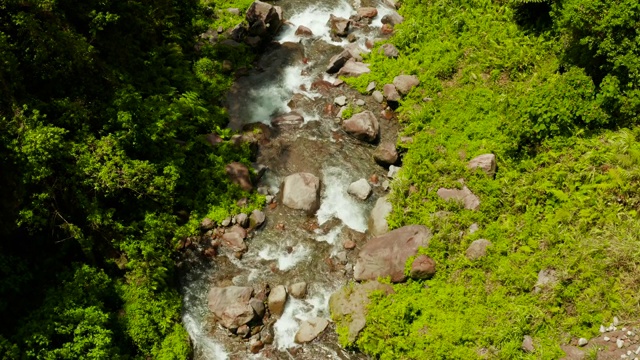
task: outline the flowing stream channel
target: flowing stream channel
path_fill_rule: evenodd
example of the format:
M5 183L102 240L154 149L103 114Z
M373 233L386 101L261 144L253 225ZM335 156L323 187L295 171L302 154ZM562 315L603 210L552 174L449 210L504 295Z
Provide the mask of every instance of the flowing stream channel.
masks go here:
M239 259L223 250L213 258L203 257L197 243L185 252L182 267L181 286L184 307L183 322L195 347L194 359L365 359L364 355L340 348L333 323L316 339L304 345L295 344L294 337L302 321L311 317L330 318L328 303L331 294L349 281L358 249L365 242L369 214L376 200L387 193L383 185L388 171L374 162L372 155L376 145L363 142L349 136L341 129L334 98L345 95L348 103L373 112L380 122L380 141L396 141L397 122L382 115L383 107L369 96L362 95L343 84L335 86L336 78L325 73L330 58L342 51L345 46L358 46L366 51L365 41L380 38L381 18L393 10L382 3L363 4L338 0L321 1L283 0L275 4L282 7L286 23L274 41L258 59L256 66L245 75L237 79L229 95L228 104L232 128L239 130L251 123L268 124L269 139L261 144L256 164L268 167L257 188L277 196L283 178L296 172L308 172L320 177L322 184L320 209L312 215L277 204L264 209L267 220L261 228L252 232L247 240L248 251ZM303 299L288 298L283 315L272 323L274 341L256 354L249 352L248 343L213 322L207 304L207 293L212 286L265 286L288 285L302 281L308 284L307 296ZM327 22L331 14L349 19L363 5L376 7L379 13L369 26L354 30L357 40L351 44L346 38L332 40ZM373 193L365 202L347 194L348 184L362 178L370 179L378 177L378 183L373 182ZM276 127L271 124L273 119L294 110L305 118L301 125ZM310 38L300 38L294 34L299 24L308 27L315 35ZM357 249L345 250L342 243L347 240L355 241Z

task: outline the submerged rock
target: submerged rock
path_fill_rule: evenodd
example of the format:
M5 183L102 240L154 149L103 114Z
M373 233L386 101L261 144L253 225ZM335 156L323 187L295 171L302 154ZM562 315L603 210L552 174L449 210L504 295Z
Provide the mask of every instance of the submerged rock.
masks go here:
M208 305L210 310L222 326L229 329L235 329L251 321L254 317L254 310L249 304L253 291L252 287L244 287L231 286L223 288L215 287L210 290L208 296Z
M302 210L309 212L315 212L319 206L320 184L320 179L314 175L309 173L297 173L288 176L284 179L282 193L282 201L284 205L293 209Z
M379 133L379 124L377 119L371 111L365 111L354 115L349 119L343 122L343 129L350 135L360 140L371 142L377 140Z
M329 322L325 319L316 317L308 319L302 322L300 328L296 334L294 341L297 343L301 344L309 342L313 340L323 332L328 325Z
M388 224L386 218L392 211L392 205L388 202L386 197L380 197L377 201L374 207L371 212L369 220L369 232L374 236L383 234L388 232Z

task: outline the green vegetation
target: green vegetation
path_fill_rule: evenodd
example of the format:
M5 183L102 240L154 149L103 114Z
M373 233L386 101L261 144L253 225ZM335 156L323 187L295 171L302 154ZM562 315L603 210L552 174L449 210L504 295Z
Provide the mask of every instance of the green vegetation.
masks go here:
M224 91L231 85L232 73L223 71L223 61L228 60L237 66L246 66L253 60L249 50L213 45L205 40L196 47L197 35L210 28L229 27L243 20L222 10L228 7L247 8L248 1L200 4L196 1L117 1L11 0L0 2L0 224L0 359L79 359L187 359L191 353L188 335L180 323L181 298L176 290L175 267L179 239L195 233L202 218L206 216L218 221L239 210L235 200L248 196L249 209L260 206L264 199L244 192L226 178L224 166L233 160L249 164L250 150L223 143L214 148L205 141L205 134L216 133L226 140L231 134L224 129L227 119L222 105Z
M518 358L555 359L563 356L559 346L574 337L593 337L601 324L609 325L613 316L636 320L640 314L640 253L640 129L638 125L640 104L640 3L628 0L492 1L486 0L406 0L399 11L406 17L390 41L401 51L398 59L388 59L374 50L368 59L373 72L347 82L363 91L370 80L384 85L401 73L418 75L422 83L401 104L400 117L413 143L400 145L406 148L400 179L394 181L392 227L423 223L436 231L426 254L434 258L439 268L432 280L394 285L396 295L375 297L364 330L354 346L377 358L428 359ZM460 178L483 202L476 213L437 198L438 187L461 188ZM495 179L467 170L466 163L484 152L497 154L498 170ZM472 262L464 256L469 243L481 237L493 242L486 257ZM554 269L558 283L534 291L539 270ZM524 334L533 336L536 352L529 355L520 349ZM481 230L470 235L468 227L477 222ZM443 210L451 213L443 218L431 215Z

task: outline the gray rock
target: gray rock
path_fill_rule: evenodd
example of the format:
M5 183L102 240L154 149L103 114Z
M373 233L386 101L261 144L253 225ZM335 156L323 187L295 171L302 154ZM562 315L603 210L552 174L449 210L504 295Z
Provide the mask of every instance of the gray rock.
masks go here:
M296 283L289 286L289 294L295 298L299 299L303 299L306 296L307 292L307 283L305 282L298 282L300 283Z
M479 229L479 225L477 223L473 223L469 228L468 230L469 234L472 234L478 231Z
M229 329L235 329L251 321L254 317L254 309L248 304L253 293L252 287L242 287L230 286L225 288L215 287L210 290L208 296L208 305L209 309L222 326Z
M302 322L300 328L296 334L294 340L296 343L301 344L309 342L313 340L325 330L329 323L326 319L316 317L308 319Z
M265 213L257 209L252 212L249 220L250 222L250 229L254 229L258 228L265 222L266 218Z
M259 1L254 1L246 13L245 17L249 25L250 31L253 35L271 37L277 33L283 23L282 9L278 6L274 6L270 4Z
M351 55L353 60L358 61L363 61L363 59L361 55L366 52L356 43L352 43L347 45L346 44L345 48Z
M288 176L283 180L282 199L283 204L293 209L304 210L311 213L316 211L319 206L320 184L319 178L312 174L308 173L297 173Z
M349 194L361 200L365 200L370 196L372 190L370 185L366 179L362 178L350 184L347 191Z
M200 227L202 231L207 231L213 229L215 226L216 225L214 221L209 218L206 218L201 222Z
M366 89L366 92L369 93L370 93L375 90L376 86L376 82L374 81L373 81L369 83Z
M479 209L480 205L480 201L478 197L474 194L464 185L463 189L450 189L442 188L438 189L437 194L439 197L446 201L457 201L463 204L465 209L475 211Z
M383 102L384 98L383 94L380 91L376 90L372 93L372 96L376 102L381 103Z
M348 261L347 255L346 251L340 251L335 255L335 259L341 264L345 265Z
M391 12L391 13L384 16L381 20L382 24L388 24L394 26L403 22L404 20L405 19L396 12Z
M398 155L395 144L391 142L383 142L378 146L374 152L373 156L375 161L379 164L383 166L388 166L394 164L398 161Z
M347 50L343 50L342 52L334 56L330 59L329 64L326 71L327 73L332 74L337 73L346 63L349 60L353 57L351 52Z
M469 161L467 168L471 170L481 169L485 174L491 177L495 176L496 170L496 158L494 154L485 154L478 156Z
M379 133L379 124L377 119L371 111L365 111L354 115L349 119L343 122L342 127L348 134L360 140L370 142L377 140Z
M338 72L337 74L340 76L358 77L359 76L366 73L370 73L369 65L361 62L357 62L350 58Z
M525 337L524 335L523 344L522 342L521 348L524 352L528 353L532 353L536 350L535 349L532 337L528 335L526 335Z
M399 1L393 0L384 0L383 3L390 7L395 9L399 9L400 8L400 4Z
M385 84L383 87L383 92L384 96L387 100L388 101L396 102L400 100L402 98L401 97L396 88L395 85L391 84Z
M236 334L242 338L246 337L248 336L251 330L249 326L245 324L246 325L240 325L242 326L238 327Z
M557 279L555 270L551 269L542 269L538 274L538 278L536 283L534 287L534 292L539 292L546 288L551 288L556 285L558 281Z
M361 99L359 99L355 101L355 104L358 106L363 106L365 105L365 101Z
M252 354L256 354L259 353L262 348L264 348L264 344L261 340L255 339L251 339L249 343L249 349Z
M397 58L399 54L399 50L392 44L388 43L385 44L384 44L380 47L379 52L383 53L386 57L391 58Z
M401 168L402 167L397 167L393 165L392 164L389 168L389 170L387 176L389 178L395 178L398 174Z
M236 252L243 252L247 250L247 246L241 233L237 231L227 231L222 237L222 244L227 247ZM235 225L234 228L237 226L239 225Z
M346 106L341 106L336 116L337 118L342 119L344 115L344 111L346 111L348 107Z
M370 303L369 294L374 291L381 291L387 294L393 293L393 289L391 285L387 284L382 284L376 281L371 281L366 283L360 284L356 283L347 285L331 295L329 302L329 306L332 318L336 323L339 328L343 326L348 328L347 339L349 343L353 343L366 324L366 310L369 303Z
M357 36L356 34L352 32L353 33L349 33L348 37L347 35L347 40L352 43L356 42L357 40Z
M489 240L483 239L479 239L472 242L466 251L466 257L471 260L476 260L486 256L488 246L489 247L493 245Z
M285 306L287 299L287 293L285 288L282 284L272 289L269 294L268 301L268 307L271 314L273 316L279 317L283 314Z
M436 271L436 264L434 260L428 256L424 255L418 255L412 263L409 276L414 279L427 279L432 278Z
M344 37L348 35L348 33L350 22L348 19L343 18L335 16L332 13L330 16L329 23L332 33L338 36Z
M399 75L394 78L393 83L398 92L404 95L408 94L413 88L417 86L420 82L417 76L413 75Z
M374 236L383 234L389 231L388 224L386 218L392 211L392 205L388 202L386 197L380 197L377 201L374 207L371 212L369 222L369 232Z
M405 270L405 264L409 258L416 255L419 248L426 248L429 244L432 234L430 230L424 226L418 225L413 225L400 228L371 239L360 250L354 270L354 279L359 281L368 280L374 280L380 277L390 277L392 282L401 282L406 279Z
M228 13L238 16L242 15L241 14L240 10L237 8L228 8L227 11Z
M244 213L239 213L241 214L236 215L235 220L236 224L237 224L243 227L243 228L247 228L249 225L249 219L248 215Z
M232 218L230 217L225 218L222 222L220 226L227 227L231 224L232 220Z
M390 184L389 180L384 180L381 185L384 191L387 191L389 189L390 185Z
M578 345L582 347L588 344L588 340L585 338L580 338L578 342Z
M249 304L255 312L258 317L261 318L265 315L265 306L263 301L253 298L249 301Z
M338 105L339 106L345 106L347 102L346 96L339 96L334 99L334 103Z

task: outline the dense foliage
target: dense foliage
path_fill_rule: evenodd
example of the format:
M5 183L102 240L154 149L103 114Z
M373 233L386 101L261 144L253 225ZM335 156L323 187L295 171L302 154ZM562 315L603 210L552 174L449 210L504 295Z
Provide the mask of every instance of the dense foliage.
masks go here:
M212 149L204 135L214 132L228 139L222 96L231 82L231 72L222 72L224 59L242 67L251 61L251 54L244 48L232 49L205 41L196 46L200 32L241 21L240 17L221 12L214 3L202 4L195 0L111 1L9 0L0 2L0 288L0 358L81 359L139 358L186 359L191 352L187 333L180 323L181 300L175 283L175 259L179 239L195 232L204 216L219 220L239 210L235 200L249 196L249 207L259 206L262 199L244 192L226 178L224 166L233 160L249 164L249 149L224 143Z
M400 73L417 74L422 83L401 103L401 120L406 124L405 135L414 137L412 143L399 145L406 148L400 179L394 181L392 227L423 223L435 229L435 236L425 253L437 260L437 274L432 280L395 285L396 295L376 298L367 318L367 326L354 346L378 358L428 359L519 358L556 359L563 356L559 346L573 338L594 336L601 324L608 325L614 315L631 320L639 317L640 179L640 97L640 4L631 0L494 1L486 0L405 0L400 11L406 17L390 41L400 49L399 59L388 59L374 50L369 57L372 73L347 81L362 90L374 79L381 86ZM482 201L479 212L464 210L459 204L443 202L436 194L438 187L457 188L461 179ZM466 163L484 152L497 154L498 170L495 179L467 170ZM486 258L468 261L464 253L471 242L484 237L493 243ZM539 270L554 269L558 283L534 292ZM529 355L520 349L524 334L533 336L536 352ZM467 229L476 222L481 230L472 234Z

